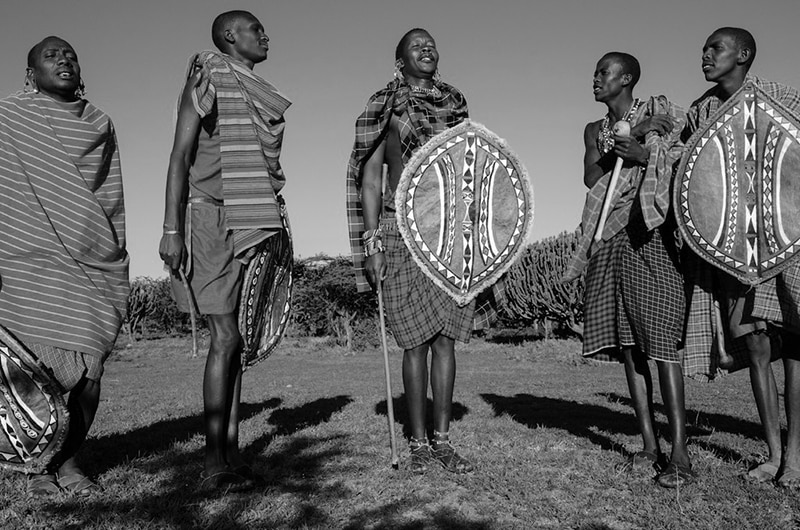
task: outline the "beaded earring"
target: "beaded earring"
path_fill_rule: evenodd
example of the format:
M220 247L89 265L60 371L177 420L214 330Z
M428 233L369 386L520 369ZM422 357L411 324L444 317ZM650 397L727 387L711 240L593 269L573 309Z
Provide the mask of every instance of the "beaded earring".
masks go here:
M438 67L433 76L433 81L436 85L437 84L441 82L441 75L439 70Z
M39 93L38 88L32 74L34 73L29 68L26 72L25 81L24 80L23 91L25 93Z
M400 80L404 78L402 71L404 64L402 60L403 59L397 59L395 63L394 64L394 78Z
M86 93L86 90L85 85L82 79L81 79L78 87L75 92L76 97L80 99L84 97Z

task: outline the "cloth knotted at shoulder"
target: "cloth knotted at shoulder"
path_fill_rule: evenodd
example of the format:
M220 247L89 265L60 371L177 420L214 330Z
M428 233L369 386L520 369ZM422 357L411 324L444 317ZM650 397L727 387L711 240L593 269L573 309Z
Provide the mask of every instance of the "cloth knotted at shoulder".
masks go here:
M191 57L186 75L187 79L201 70L198 84L191 93L194 106L200 117L208 116L216 101L220 133L223 198L227 227L234 232L234 252L237 257L282 228L279 205L276 196L285 184L285 177L279 160L285 125L283 114L291 104L274 86L256 74L244 64L227 55L212 51L203 51Z
M646 105L641 106L631 120L631 127L655 115L669 115L673 121L673 130L668 134L663 136L651 131L645 136L645 147L651 152L644 172L639 165L624 165L612 197L612 204L602 236L602 241L608 241L627 226L634 200L638 197L646 226L650 231L664 223L670 207L670 190L676 163L680 160L683 146L679 138L686 120L685 111L662 96L650 97ZM588 263L589 255L611 178L609 171L588 191L583 211L581 225L582 231L576 253L569 265L562 281L571 281L578 278Z
M364 164L383 140L392 116L396 116L399 123L399 132L403 162L407 163L416 149L440 132L460 123L469 116L465 96L454 87L442 82L435 83L437 94L423 94L412 92L408 84L402 79L395 79L369 99L365 109L356 121L354 146L348 165L346 185L348 228L358 291L362 292L370 290L364 271L364 251L361 238L364 231L363 215L360 197L360 189Z

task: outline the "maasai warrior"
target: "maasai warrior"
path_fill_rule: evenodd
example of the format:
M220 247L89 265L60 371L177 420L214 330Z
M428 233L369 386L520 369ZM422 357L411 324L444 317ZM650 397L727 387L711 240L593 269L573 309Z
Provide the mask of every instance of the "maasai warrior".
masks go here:
M25 91L0 101L0 220L0 323L51 370L64 392L68 392L69 431L63 448L44 473L30 476L28 483L29 494L46 495L66 491L84 496L100 487L83 473L75 457L92 424L99 404L103 364L114 344L126 311L129 259L125 247L125 219L119 153L114 128L108 116L84 99L80 65L74 48L61 38L48 36L29 51Z
M608 108L604 119L587 124L585 131L584 183L590 188L583 213L581 237L577 254L567 272L566 279L576 278L586 266L583 353L601 360L623 360L631 396L644 444L643 450L632 454L622 467L628 469L643 467L659 469L658 485L676 487L693 479L686 441L684 387L678 348L681 337L685 300L674 235L675 223L669 211L670 187L674 164L683 152L678 138L686 115L662 96L642 100L633 97L633 89L640 77L640 65L632 55L613 51L603 56L597 64L593 79L594 98ZM673 445L669 464L663 469L663 458L654 429L652 385L648 359L655 360L667 412ZM612 193L612 206L604 228L597 227L606 194ZM625 160L615 189L609 190L610 177L618 157ZM614 135L611 128L620 119L631 124L631 136ZM598 229L602 229L602 239L592 241Z
M456 339L467 343L472 332L475 302L460 307L422 272L412 258L399 233L394 215L394 195L404 167L416 149L438 133L458 124L468 116L466 100L458 89L438 80L437 71L439 56L434 39L424 29L413 29L404 35L396 48L395 79L371 97L364 111L356 121L356 138L348 169L348 212L351 240L359 290L363 291L381 282L389 326L399 346L404 349L403 378L411 428L411 470L416 473L424 473L434 458L451 472L462 473L472 470L472 465L455 451L448 438L456 367L454 349ZM430 446L426 433L426 409L428 378L427 356L429 348L432 352L430 376L433 395L433 438ZM382 167L388 164L386 191L382 194Z
M219 52L207 51L194 55L190 60L186 83L180 100L175 137L168 170L164 230L160 246L161 257L173 272L173 293L181 310L189 311L192 301L188 300L177 274L184 267L199 310L207 315L211 341L204 374L205 469L201 476L203 489L248 488L264 481L244 461L237 446L242 367L240 357L242 340L236 322L243 267L255 246L282 229L278 193L286 182L279 160L285 122L282 116L291 103L269 83L252 72L254 65L267 59L269 40L260 21L247 11L230 11L217 16L212 27L212 39Z
M714 367L710 360L715 334L711 325L714 308L712 296L719 300L722 318L729 344L724 347L745 363L749 360L751 383L769 451L768 459L748 471L747 478L757 482L767 482L776 479L779 486L800 487L800 356L800 266L791 266L776 277L753 288L714 268L687 251L686 267L687 279L691 287L691 300L687 325L685 351L686 359L696 359L687 369L687 376L695 373L713 376ZM774 99L800 116L800 92L791 87L761 79L748 73L756 54L756 46L753 36L745 29L725 27L717 30L709 36L703 48L702 69L706 80L715 85L693 103L687 113L687 122L684 139L710 121L720 107L748 80L752 80ZM784 399L789 428L785 453L781 441L777 387L771 366L772 347L768 331L776 325L781 328L785 383Z

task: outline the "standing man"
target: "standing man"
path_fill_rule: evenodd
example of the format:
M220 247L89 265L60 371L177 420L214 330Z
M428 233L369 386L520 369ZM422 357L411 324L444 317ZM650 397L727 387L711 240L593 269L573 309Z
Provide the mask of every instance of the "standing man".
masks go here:
M75 457L92 424L98 407L103 364L113 347L126 311L129 257L125 249L125 217L119 153L114 128L109 117L83 98L84 89L78 57L70 43L51 35L30 49L24 92L0 101L0 300L0 324L29 349L51 371L64 392L68 392L69 430L61 451L43 474L30 476L27 489L30 495L49 495L63 491L86 496L100 487L82 472Z
M395 79L371 97L364 111L356 121L356 139L348 169L348 211L351 241L359 291L377 287L381 282L389 326L399 346L404 349L403 379L411 427L411 472L424 474L431 462L437 462L450 472L467 473L474 467L450 445L449 431L456 366L454 349L456 340L467 342L472 332L475 301L460 307L422 272L414 261L399 232L395 218L395 192L403 170L415 151L438 133L458 124L468 117L467 101L459 90L437 79L439 55L434 39L426 30L415 28L406 33L396 47ZM426 410L428 379L427 355L429 348L432 352L430 375L433 397L433 439L429 445L426 429ZM382 189L383 165L389 166L385 194Z
M745 350L750 363L750 379L769 451L768 459L749 471L748 477L755 482L767 482L776 479L779 486L800 487L800 335L800 266L791 266L775 278L753 287L742 284L735 278L711 267L689 253L691 261L687 260L687 279L691 282L692 294L686 340L686 356L708 357L713 347L713 337L718 336L711 328L712 296L719 301L725 334L731 339L731 349ZM688 140L692 133L708 124L719 108L749 80L786 107L800 116L800 93L791 87L762 79L749 73L756 54L756 43L749 31L739 28L725 27L717 30L709 36L703 48L702 69L705 79L715 85L693 103L688 112L684 139ZM771 347L767 329L773 325L781 327L783 343L782 349L785 374L785 405L789 428L785 453L781 441L777 387L771 365Z
M674 235L675 223L669 211L669 194L674 165L682 151L679 138L685 117L683 111L661 96L644 101L633 97L633 90L640 77L639 61L627 53L611 52L604 55L597 64L593 79L594 100L606 104L607 114L603 119L588 124L585 129L584 183L590 188L583 214L583 232L576 257L567 272L566 279L574 279L586 266L583 353L604 360L622 360L644 445L643 450L632 454L624 468L655 467L660 470L657 481L662 487L678 487L694 480L686 442L684 386L678 347L681 339L685 300ZM670 427L672 449L669 464L662 470L662 456L655 432L649 359L655 360ZM611 127L621 119L631 124L630 136L614 135ZM611 209L604 227L598 227L600 214L607 194L611 196ZM611 174L618 158L624 161L616 188L609 190ZM593 240L599 230L601 238Z
M211 340L203 381L206 446L201 489L246 488L263 481L244 461L238 448L238 432L242 369L241 358L242 341L237 318L243 271L256 246L282 230L279 193L286 181L279 159L285 123L283 115L291 103L274 86L251 71L255 65L267 59L269 40L260 21L248 11L230 11L217 16L212 27L212 39L219 51L202 52L191 57L185 86L180 99L175 136L167 177L164 232L160 245L160 256L172 271L173 293L181 310L189 312L192 302L184 292L178 273L185 273L200 312L207 315Z

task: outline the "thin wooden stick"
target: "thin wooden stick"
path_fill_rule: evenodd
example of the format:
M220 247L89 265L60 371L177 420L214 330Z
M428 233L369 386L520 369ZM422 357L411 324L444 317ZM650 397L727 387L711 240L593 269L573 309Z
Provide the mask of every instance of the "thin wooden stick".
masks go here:
M182 266L179 270L181 281L185 290L186 295L189 307L190 317L192 332L192 352L190 358L198 358L198 347L197 332L196 317L195 300L189 283L184 270Z
M391 454L391 467L398 470L399 465L396 442L394 412L388 351L384 314L382 290L381 283L379 279L377 286L377 291L379 310L379 317L382 347L383 351L387 401L387 412L389 427Z
M602 238L604 229L611 206L612 198L618 182L620 173L624 162L622 158L618 157L612 174L606 194L604 204L594 237L594 241L599 242ZM630 136L630 124L626 121L620 120L614 124L613 130L614 134L625 137Z

